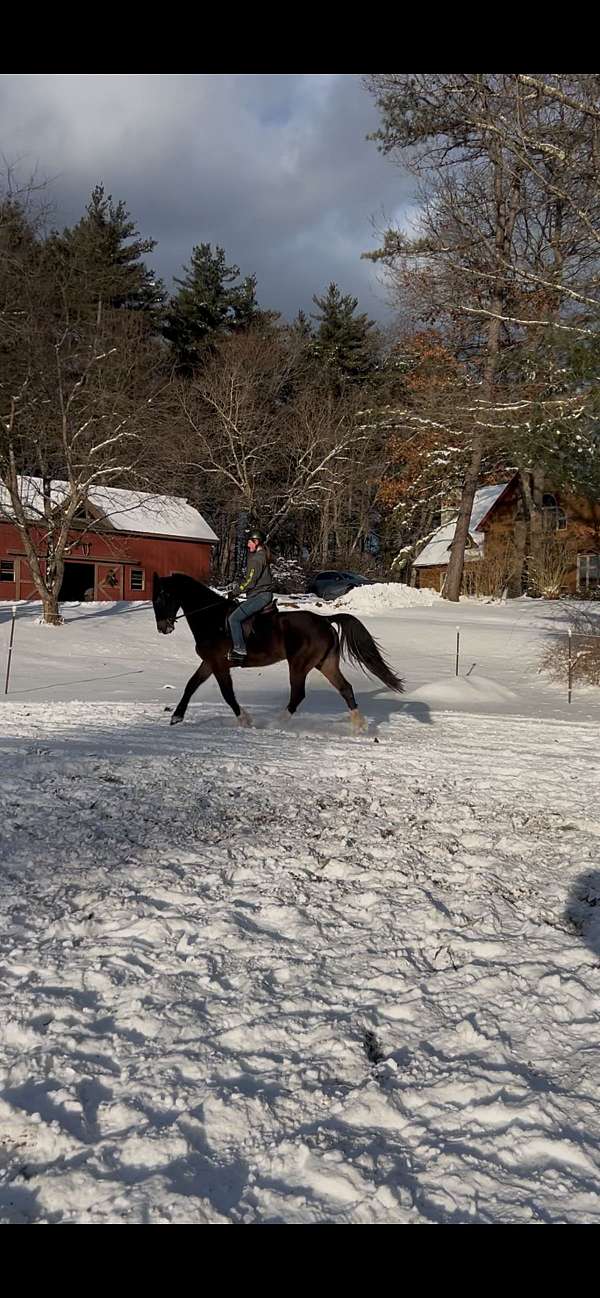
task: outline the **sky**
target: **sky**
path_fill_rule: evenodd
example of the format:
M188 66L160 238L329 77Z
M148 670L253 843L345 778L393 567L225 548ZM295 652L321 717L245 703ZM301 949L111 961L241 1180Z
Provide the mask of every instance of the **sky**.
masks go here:
M365 136L378 126L376 109L358 74L7 74L0 77L0 154L24 179L32 173L49 182L46 194L53 207L51 224L60 227L79 218L93 186L100 181L115 199L124 199L142 234L159 241L148 261L170 286L197 242L219 243L244 274L257 274L259 302L291 318L299 309L312 310L312 294L323 292L331 279L359 298L362 310L383 323L391 317L381 270L359 258L378 243L374 227L410 220L413 182Z

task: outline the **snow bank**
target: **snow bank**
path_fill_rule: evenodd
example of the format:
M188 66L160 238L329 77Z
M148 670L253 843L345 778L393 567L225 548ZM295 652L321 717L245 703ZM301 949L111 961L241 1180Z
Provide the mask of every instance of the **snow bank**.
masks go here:
M440 601L439 593L429 589L418 590L401 583L377 583L370 586L358 587L333 603L332 607L348 609L363 613L376 612L381 610L411 607L430 607Z
M484 677L459 677L431 681L411 692L410 698L418 699L437 706L468 709L473 705L505 703L513 703L516 697L513 691L494 681Z

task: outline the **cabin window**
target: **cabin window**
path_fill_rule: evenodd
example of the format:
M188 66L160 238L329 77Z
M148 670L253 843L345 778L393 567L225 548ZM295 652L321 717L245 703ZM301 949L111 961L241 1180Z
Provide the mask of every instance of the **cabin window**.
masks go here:
M577 558L577 589L580 591L587 591L593 589L597 589L600 585L600 554L597 553L593 554L580 554Z
M145 570L141 568L133 568L131 571L131 587L132 591L144 591L145 587Z
M544 493L542 500L542 526L545 531L560 531L566 529L567 523L567 518L565 513L559 506L555 496L551 493Z
M0 582L8 582L13 583L15 579L15 567L13 559L2 559L0 562Z

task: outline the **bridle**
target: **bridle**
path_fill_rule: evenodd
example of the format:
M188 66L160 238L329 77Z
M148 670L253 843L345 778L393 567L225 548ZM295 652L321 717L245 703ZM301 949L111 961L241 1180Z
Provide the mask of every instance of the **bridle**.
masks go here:
M187 612L182 612L173 619L174 623L184 617L190 617L196 614L218 606L222 603L222 598L219 601L215 601L194 610Z

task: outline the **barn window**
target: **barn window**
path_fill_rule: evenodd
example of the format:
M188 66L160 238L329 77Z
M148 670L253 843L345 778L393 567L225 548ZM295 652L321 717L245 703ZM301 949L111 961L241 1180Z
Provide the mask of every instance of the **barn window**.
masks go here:
M141 568L133 568L131 571L131 587L132 591L143 591L145 588L145 570Z
M0 582L14 582L15 576L14 561L10 559L2 559L0 562Z
M580 554L577 558L577 589L580 591L586 591L596 589L600 586L600 554Z
M542 526L545 531L557 531L566 529L567 523L566 513L561 509L557 502L556 497L551 493L544 493L542 500Z

